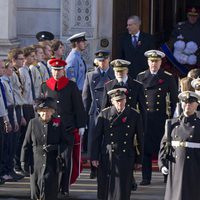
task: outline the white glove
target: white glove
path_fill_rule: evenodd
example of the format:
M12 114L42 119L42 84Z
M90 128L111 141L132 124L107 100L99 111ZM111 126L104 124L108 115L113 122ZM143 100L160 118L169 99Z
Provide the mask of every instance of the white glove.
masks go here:
M84 135L85 129L86 128L79 128L79 135L82 136Z
M168 175L168 170L164 165L161 169L162 174L167 175Z

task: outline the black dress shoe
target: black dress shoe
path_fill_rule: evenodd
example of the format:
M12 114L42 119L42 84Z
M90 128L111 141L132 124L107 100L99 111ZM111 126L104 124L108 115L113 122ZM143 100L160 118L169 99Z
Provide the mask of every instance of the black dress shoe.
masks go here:
M132 188L131 189L132 191L136 191L137 189L137 183L132 183Z
M69 193L67 192L59 192L57 198L59 199L63 199L64 200L69 198Z
M140 184L140 185L147 186L145 185L150 185L152 183L150 182L152 181L148 180L145 179L141 181Z
M95 173L93 170L90 174L90 179L95 179L97 176L96 170Z

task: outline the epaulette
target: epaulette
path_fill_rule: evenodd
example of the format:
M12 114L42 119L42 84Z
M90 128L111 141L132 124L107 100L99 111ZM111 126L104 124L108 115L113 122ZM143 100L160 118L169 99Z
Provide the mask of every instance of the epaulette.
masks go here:
M144 72L140 72L138 75L144 74L146 71L142 71Z
M172 74L167 71L164 71L165 74L172 76Z
M107 107L101 110L104 111L108 110L108 109L112 106L108 106L110 107Z
M139 114L141 113L136 109L132 107L130 108L133 110Z
M183 22L178 22L178 26L180 26L186 23L184 22L186 21L181 21Z
M136 83L143 84L141 82L135 79L132 80L138 82Z
M110 81L106 82L106 84L111 82L112 81L114 80L108 80Z

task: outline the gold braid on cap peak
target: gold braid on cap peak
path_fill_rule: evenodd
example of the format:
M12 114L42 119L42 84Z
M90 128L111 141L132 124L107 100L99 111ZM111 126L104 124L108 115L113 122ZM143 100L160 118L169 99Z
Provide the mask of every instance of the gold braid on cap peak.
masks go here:
M188 99L190 96L190 92L186 92L186 98Z
M119 66L121 66L121 62L118 60L117 59L116 64L117 68Z

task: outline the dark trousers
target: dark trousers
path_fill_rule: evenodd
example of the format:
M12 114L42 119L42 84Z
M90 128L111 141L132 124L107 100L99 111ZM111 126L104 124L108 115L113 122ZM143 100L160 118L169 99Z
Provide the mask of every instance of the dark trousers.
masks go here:
M143 159L142 172L142 176L143 180L147 180L151 181L152 173L152 154L148 153L144 153Z
M3 154L3 148L4 150L3 144L4 144L3 140L3 136L5 133L4 126L4 122L3 117L0 117L0 176L4 175L3 174L2 162Z
M14 161L15 165L15 169L20 170L21 168L20 158L21 154L21 150L25 136L29 121L33 118L35 117L34 108L33 110L33 105L23 105L23 113L24 117L26 120L27 124L26 126L22 126L21 129L20 134L18 139L18 143L16 148L16 152Z
M66 150L62 154L65 160L65 164L66 168L62 174L61 175L59 179L60 179L59 182L59 191L64 192L65 192L69 193L69 189L70 183L71 174L72 158L73 145L69 145Z
M2 173L5 174L10 174L12 172L13 168L14 149L14 131L11 131L11 132L4 134L3 135L3 147L2 162ZM8 106L8 117L12 127L14 130L14 106Z

